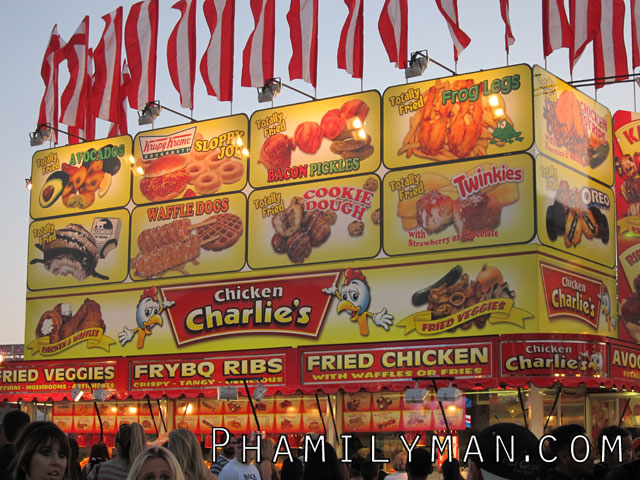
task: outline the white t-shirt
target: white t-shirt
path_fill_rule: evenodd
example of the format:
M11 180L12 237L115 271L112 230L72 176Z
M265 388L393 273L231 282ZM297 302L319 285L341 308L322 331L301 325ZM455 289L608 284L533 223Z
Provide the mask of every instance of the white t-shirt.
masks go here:
M260 474L256 467L252 464L245 464L234 458L221 469L219 476L219 480L260 480Z

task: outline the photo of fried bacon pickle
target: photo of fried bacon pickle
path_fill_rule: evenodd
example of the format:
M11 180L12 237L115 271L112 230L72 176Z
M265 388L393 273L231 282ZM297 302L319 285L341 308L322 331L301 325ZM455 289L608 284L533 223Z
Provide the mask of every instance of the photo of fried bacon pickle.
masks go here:
M433 172L424 172L419 176L425 193L421 195L416 195L410 198L398 201L397 208L397 215L401 218L403 230L410 231L422 226L430 234L439 232L453 223L459 228L463 228L466 220L459 216L461 212L470 211L469 207L475 205L481 210L482 216L488 218L486 228L496 228L499 224L499 210L503 207L519 201L519 190L517 184L513 182L508 182L486 187L465 200L459 199L457 188L452 182L451 178ZM484 164L479 167L482 171L491 169L492 165ZM471 175L477 172L478 167L468 171L466 175ZM454 218L458 212L458 219Z

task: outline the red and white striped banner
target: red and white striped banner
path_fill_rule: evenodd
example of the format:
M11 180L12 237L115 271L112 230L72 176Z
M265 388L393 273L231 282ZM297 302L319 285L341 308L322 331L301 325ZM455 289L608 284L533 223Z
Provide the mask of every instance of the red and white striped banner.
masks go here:
M543 0L542 5L543 52L545 57L552 53L555 50L564 47L571 48L573 43L571 28L568 22L563 0Z
M354 78L363 78L363 52L364 48L363 33L363 26L364 22L363 15L363 0L344 0L349 10L348 14L341 32L338 50L338 68L346 70Z
M47 124L53 126L52 136L54 143L57 143L58 113L59 102L58 101L58 68L61 58L59 53L65 44L58 32L56 24L52 30L49 42L46 49L41 69L41 76L45 85L45 89L39 110L38 125Z
M500 10L502 19L505 25L505 49L508 54L509 52L509 47L515 43L515 38L513 35L510 22L509 11L509 0L500 0Z
M600 11L598 0L580 0L570 0L570 24L573 35L573 42L570 51L570 71L572 72L587 45L594 40L599 29Z
M117 121L120 101L121 58L122 40L122 26L123 8L119 7L101 18L106 22L102 37L94 51L94 62L95 70L91 98L92 109L96 117L113 122Z
M457 62L459 56L462 52L469 44L471 40L459 26L457 0L436 0L436 3L441 13L447 21L449 29L454 45L454 60Z
M70 77L68 83L61 96L61 113L60 122L71 127L84 128L85 112L86 106L88 99L86 95L87 91L85 84L87 80L87 65L89 22L89 16L85 16L80 25L63 49L62 53L67 62Z
M254 30L250 35L243 51L243 64L241 81L241 85L247 87L262 87L274 74L275 9L275 0L250 0L251 8L255 24Z
M125 45L127 56L127 60L131 74L131 80L128 95L130 107L137 110L143 110L146 104L155 100L156 65L158 28L158 0L147 0L134 4L131 8L125 26Z
M594 42L594 76L598 78L614 76L619 77L611 80L596 80L595 89L601 88L607 83L617 82L628 78L628 69L626 51L624 39L624 28L625 6L623 0L598 0L600 4L600 26Z
M167 57L170 76L173 84L180 95L180 105L184 108L193 109L193 89L195 81L196 47L196 29L195 0L180 0L171 7L180 10L181 16L169 37L167 49Z
M220 101L232 101L233 97L234 28L235 14L235 0L205 0L203 6L204 13L211 35L209 43L200 63L200 71L207 90L208 95L217 96Z
M130 72L126 60L125 60L122 67L120 85L120 94L118 114L117 120L111 124L108 135L110 137L124 135L128 134L127 113L127 109L126 105L127 101L127 91L129 87L131 79Z
M407 61L408 14L408 9L407 0L385 0L378 22L378 29L390 61L396 64L396 67L402 69L406 67Z
M318 0L291 0L290 8L286 16L290 30L290 36L292 48L292 55L289 64L289 77L291 80L298 79L302 79L315 87L317 86L318 8Z

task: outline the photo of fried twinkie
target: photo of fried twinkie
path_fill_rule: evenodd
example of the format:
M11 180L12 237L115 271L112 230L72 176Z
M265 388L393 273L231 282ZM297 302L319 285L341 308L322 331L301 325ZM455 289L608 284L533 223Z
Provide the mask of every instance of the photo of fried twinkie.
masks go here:
M422 96L424 105L410 119L409 130L403 141L402 147L398 151L398 155L405 153L408 158L413 155L438 161L452 160L487 155L487 147L492 137L491 131L498 126L487 96L483 95L479 85L474 85L474 79L466 79L453 82L437 80ZM450 90L457 91L467 89L469 94L465 101L450 101L443 103L443 92Z
M520 196L517 184L513 182L508 182L489 186L464 199L460 199L456 188L451 179L437 173L425 172L420 175L422 195L415 195L409 198L398 201L397 214L401 219L403 229L407 232L422 226L429 234L438 233L454 222L456 229L495 228L499 225L500 212L502 207L517 202ZM493 165L489 164L484 164L465 173L469 175L491 169ZM469 222L469 216L474 212L478 214L472 216L485 219L485 223Z

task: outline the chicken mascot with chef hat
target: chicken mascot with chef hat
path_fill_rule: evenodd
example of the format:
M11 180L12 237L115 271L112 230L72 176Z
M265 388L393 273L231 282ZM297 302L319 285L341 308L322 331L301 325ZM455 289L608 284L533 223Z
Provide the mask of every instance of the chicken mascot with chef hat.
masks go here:
M160 314L165 310L175 304L175 302L166 300L160 302L158 299L156 287L154 287L144 289L136 309L136 318L137 328L132 330L125 326L122 331L117 334L122 346L132 340L135 334L137 334L137 348L141 350L144 345L145 337L151 334L151 328L157 325L162 325L163 322Z
M371 318L374 324L388 331L394 317L388 313L386 307L377 313L373 313L368 311L371 299L370 288L365 277L361 271L357 269L346 269L344 275L344 283L341 289L338 289L335 284L332 287L323 289L323 293L330 295L335 295L339 301L337 308L338 313L345 311L350 314L350 321L358 323L360 333L363 337L369 334L368 319Z

